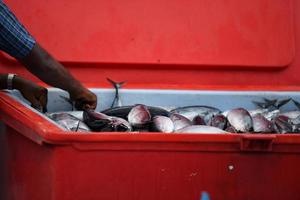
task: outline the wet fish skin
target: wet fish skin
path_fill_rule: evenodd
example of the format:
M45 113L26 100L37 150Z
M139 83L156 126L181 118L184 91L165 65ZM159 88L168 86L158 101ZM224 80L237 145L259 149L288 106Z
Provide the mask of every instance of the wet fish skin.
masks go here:
M213 116L209 122L208 125L219 128L220 129L224 130L226 127L227 122L227 118L223 115L222 114L218 114L218 115Z
M206 133L211 134L209 133L214 133L218 134L223 133L229 133L221 129L215 127L203 125L190 125L192 126L188 126L175 131L177 133L193 133L197 134Z
M154 118L153 116L152 122L153 120L152 125L152 129L155 131L167 133L170 133L174 131L174 124L170 118L169 117L161 116L155 116Z
M118 106L118 107L122 106L121 97L120 99L119 91L121 88L126 82L127 81L117 82L116 82L108 78L106 79L114 86L115 90L115 96L111 106L111 108Z
M280 114L280 110L276 109L278 110L274 110L266 113L261 114L268 120L271 121Z
M281 115L277 116L277 117L273 119L274 127L275 131L278 133L284 134L285 133L292 133L293 131L293 127L291 123L289 118L285 116Z
M239 132L250 132L252 128L253 124L252 119L249 112L246 109L242 108L237 108L230 110L228 114L227 119L231 126L232 126Z
M129 113L134 106L135 105L130 105L132 106L126 106L116 107L108 109L102 111L100 112L110 116L121 117L119 118L127 119L127 117ZM164 116L170 116L170 112L165 110L165 109L158 107L151 106L147 106L148 109L152 117L159 115Z
M192 123L189 119L182 115L176 113L172 113L170 116L170 118L172 121L174 125L174 129L175 131L179 129L183 128L187 126L191 126L192 124Z
M274 130L273 123L265 118L264 116L260 114L257 114L252 117L253 123L253 131L256 133L272 133Z
M205 120L200 116L198 115L194 117L192 121L192 124L195 125L206 125Z
M260 109L251 110L247 111L250 113L251 117L252 117L257 114L265 114L269 112L269 110L268 109L264 109L258 108Z
M294 119L299 117L300 115L300 111L291 111L287 112L284 112L279 114L285 116L291 119Z
M54 121L60 125L64 128L69 131L82 132L89 132L90 130L90 128L83 122L79 119L68 113L62 112L58 112L54 113L47 113L46 116L47 116Z
M206 125L212 116L222 113L221 112L218 108L208 106L200 105L197 105L193 106L179 107L169 112L174 113L182 115L192 121L197 115L201 116L205 121Z
M102 113L90 110L85 110L83 113L83 118L85 123L94 131L109 131L128 132L132 130L132 129L129 123L125 120L121 118L108 116Z
M132 108L128 114L127 119L128 117L128 122L134 127L142 127L142 126L150 123L151 121L151 115L147 107L147 106L141 104L137 104Z

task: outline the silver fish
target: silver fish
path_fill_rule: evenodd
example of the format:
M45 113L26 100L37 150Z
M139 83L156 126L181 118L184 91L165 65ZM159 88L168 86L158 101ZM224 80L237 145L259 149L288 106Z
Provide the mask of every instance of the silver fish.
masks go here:
M119 91L121 88L126 82L127 81L117 82L116 82L108 78L106 79L114 86L115 90L115 96L111 106L111 108L115 107L119 107L122 106L121 97L120 99Z
M194 106L180 107L175 109L169 112L179 114L184 116L190 120L192 121L197 115L201 116L205 121L206 124L210 119L213 116L221 113L222 112L218 109L213 107L207 106L203 106L199 105L201 106Z
M48 113L45 115L58 114L64 113L69 114L73 116L82 121L83 121L83 111L64 111L60 112L56 112Z
M191 126L192 124L192 123L189 119L182 115L176 113L172 113L170 116L170 118L174 124L174 130L177 130L183 128L187 126Z
M259 114L265 114L269 112L269 110L267 109L256 109L254 110L249 110L248 112L250 113L251 117L256 115Z
M300 116L300 111L290 111L288 112L280 113L280 115L283 115L289 117L290 119L294 119Z
M153 118L153 126L152 124L154 131L155 131L167 133L170 133L174 131L174 125L172 121L169 117L163 116L156 116L154 117Z
M146 105L138 104L133 107L128 114L128 121L132 126L137 127L141 127L150 123L151 119L151 115Z
M273 124L272 122L266 119L263 115L259 114L252 116L253 124L253 131L257 133L270 133L274 131Z
M102 113L90 110L85 110L83 113L83 118L85 123L94 131L98 131L115 132L115 131L122 132L128 132L132 130L132 129L129 123L125 120L121 118L108 116Z
M280 114L280 110L276 109L278 110L274 110L266 113L262 113L263 116L267 119L271 121L272 120Z
M229 111L227 118L229 123L239 132L248 132L252 129L252 125L253 125L252 119L248 111L243 108L237 108Z
M60 112L62 113L47 113L46 115L51 119L60 125L64 128L69 131L82 132L89 132L90 130L90 128L82 121L72 115L68 113Z
M281 134L288 133L292 133L293 131L293 125L292 125L290 120L289 117L283 116L284 115L281 115L277 116L277 117L273 119L274 124L274 128L277 133L283 133Z
M188 126L181 129L174 131L177 133L229 133L221 129L215 127L203 125L191 125L193 126Z

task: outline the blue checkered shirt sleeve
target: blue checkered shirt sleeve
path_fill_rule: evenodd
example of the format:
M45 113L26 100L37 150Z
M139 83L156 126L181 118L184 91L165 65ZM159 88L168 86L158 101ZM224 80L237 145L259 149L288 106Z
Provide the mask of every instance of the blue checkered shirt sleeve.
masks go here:
M14 15L4 3L0 0L0 49L13 57L17 59L21 59L28 55L31 51L35 44L35 40L28 32L24 27L17 19Z

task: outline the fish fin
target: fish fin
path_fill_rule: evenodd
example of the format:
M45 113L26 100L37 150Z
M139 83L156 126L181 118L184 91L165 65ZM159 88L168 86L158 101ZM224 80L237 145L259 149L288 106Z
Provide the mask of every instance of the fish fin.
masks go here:
M278 109L289 102L291 99L292 98L286 98L288 99L284 99L277 101L277 106L276 104L277 109Z
M277 99L273 99L263 98L266 104L266 108L268 108L272 106L277 107L276 104L278 100Z
M263 108L261 109L267 108L267 104L263 102L253 101L251 102L256 105L258 108Z
M300 102L296 101L297 100L292 99L293 103L296 105L299 110L300 110Z

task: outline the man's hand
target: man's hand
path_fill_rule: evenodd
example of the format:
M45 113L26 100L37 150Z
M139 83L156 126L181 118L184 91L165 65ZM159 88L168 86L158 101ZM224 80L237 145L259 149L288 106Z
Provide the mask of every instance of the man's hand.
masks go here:
M70 99L75 102L75 106L77 110L92 109L94 110L96 108L97 104L97 96L93 93L87 89L83 87L81 88L79 90L79 88L74 91L75 92L70 92Z
M32 107L38 110L45 112L48 110L46 108L47 104L47 96L48 92L46 88L40 86L33 82L22 78L23 77L15 76L13 80L13 88L19 90L24 98L30 102Z

